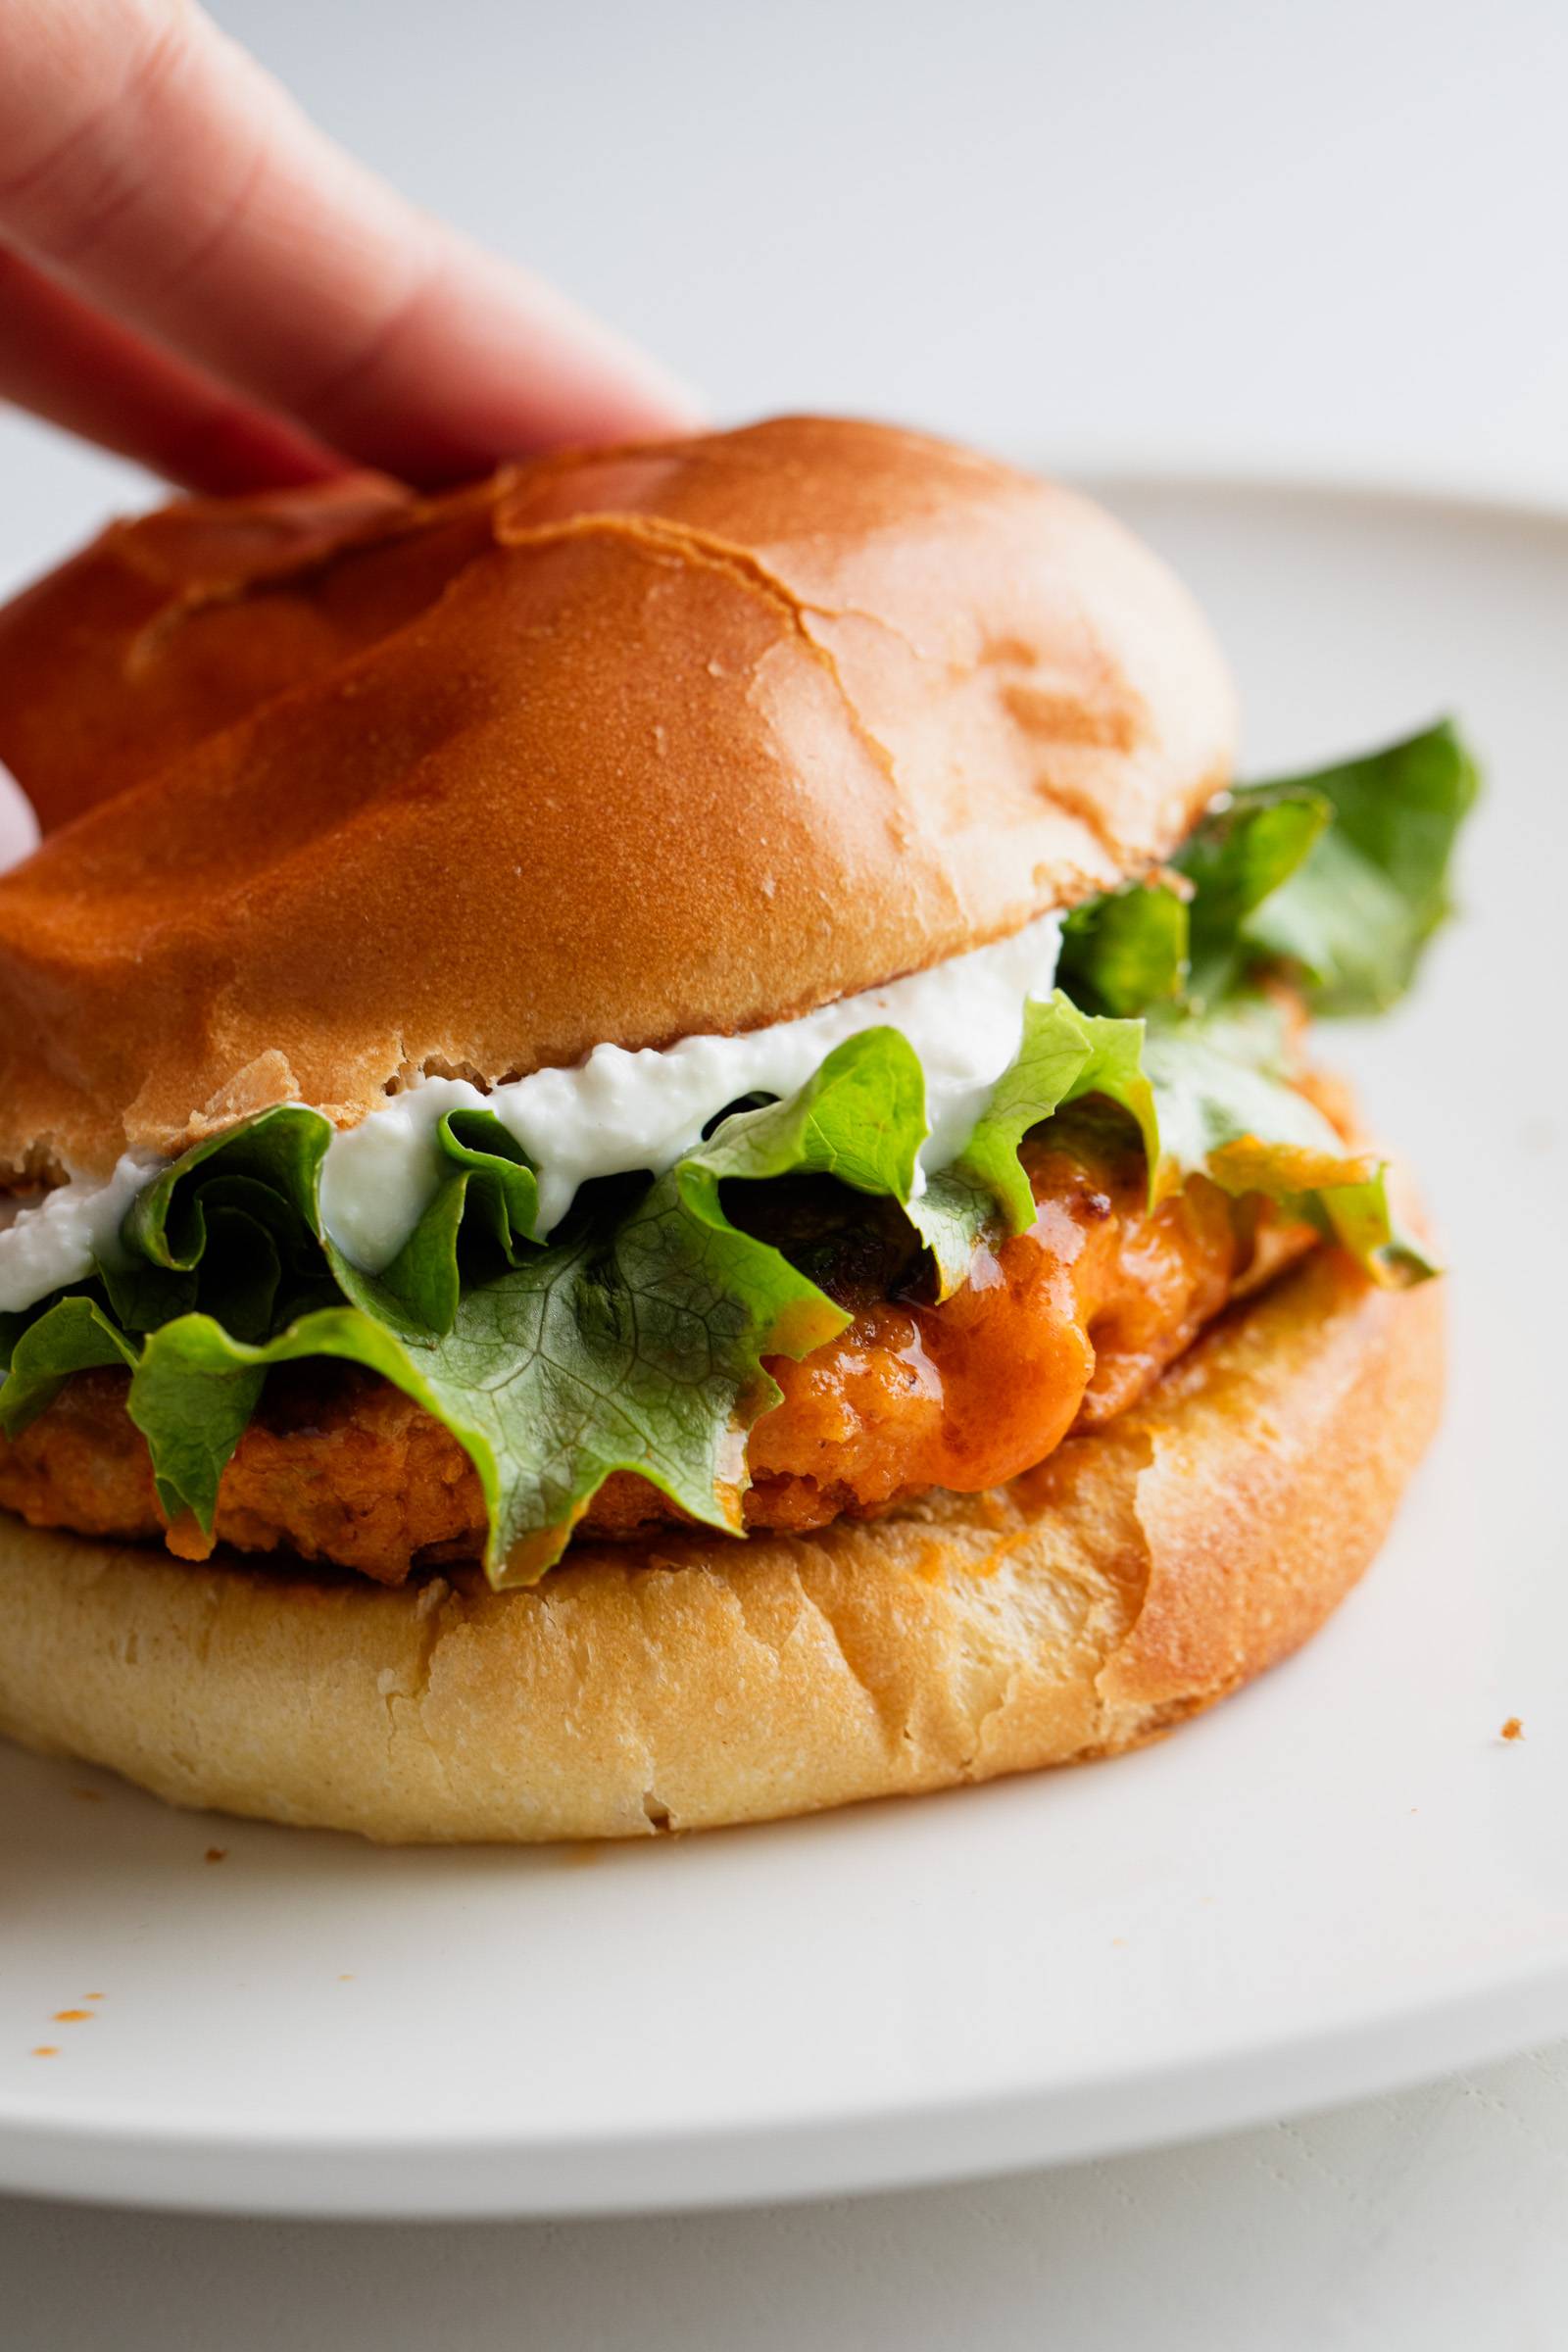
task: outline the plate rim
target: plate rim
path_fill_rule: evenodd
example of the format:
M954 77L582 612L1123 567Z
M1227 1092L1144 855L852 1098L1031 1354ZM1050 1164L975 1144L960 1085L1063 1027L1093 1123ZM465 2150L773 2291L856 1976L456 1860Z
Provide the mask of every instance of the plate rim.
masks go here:
M1277 2038L1106 2077L979 2095L962 2091L813 2116L533 2138L469 2127L364 2134L251 2124L227 2132L168 2117L133 2125L119 2117L99 2123L0 2111L0 2192L158 2210L292 2219L417 2220L569 2218L710 2210L893 2191L1190 2143L1267 2121L1308 2114L1501 2059L1568 2031L1568 1953L1450 1991ZM333 2171L329 2194L300 2178L306 2167ZM678 2169L651 2195L647 2174L667 2165Z

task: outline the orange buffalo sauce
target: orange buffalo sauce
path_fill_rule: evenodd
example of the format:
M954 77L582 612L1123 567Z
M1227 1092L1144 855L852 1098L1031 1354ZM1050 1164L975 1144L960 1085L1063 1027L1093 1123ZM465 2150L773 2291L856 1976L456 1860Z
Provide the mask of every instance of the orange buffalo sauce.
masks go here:
M1115 1151L1101 1159L1026 1144L1024 1154L1039 1209L1030 1231L979 1250L967 1284L939 1305L871 1300L843 1334L802 1360L769 1362L784 1398L751 1432L747 1452L755 1484L745 1499L748 1524L805 1530L844 1512L866 1513L932 1487L971 1493L1004 1482L1043 1460L1075 1426L1096 1427L1132 1403L1223 1307L1238 1280L1251 1269L1260 1240L1255 1203L1243 1210L1217 1187L1200 1179L1148 1214L1141 1156ZM1271 1235L1275 1262L1308 1245L1311 1233L1301 1228Z

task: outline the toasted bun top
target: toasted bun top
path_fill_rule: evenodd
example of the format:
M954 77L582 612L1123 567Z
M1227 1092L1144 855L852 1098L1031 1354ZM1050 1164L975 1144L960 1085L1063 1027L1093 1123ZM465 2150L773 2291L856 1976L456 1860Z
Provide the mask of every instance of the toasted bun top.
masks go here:
M0 1165L106 1167L128 1142L165 1150L270 1101L306 1100L350 1122L416 1069L458 1070L487 1082L576 1059L603 1039L633 1047L766 1024L986 942L1164 857L1228 774L1234 712L1224 665L1194 605L1160 563L1083 498L927 437L865 423L797 417L699 440L541 460L437 501L368 482L252 502L191 502L117 529L0 616L0 751L34 799L50 838L0 884Z

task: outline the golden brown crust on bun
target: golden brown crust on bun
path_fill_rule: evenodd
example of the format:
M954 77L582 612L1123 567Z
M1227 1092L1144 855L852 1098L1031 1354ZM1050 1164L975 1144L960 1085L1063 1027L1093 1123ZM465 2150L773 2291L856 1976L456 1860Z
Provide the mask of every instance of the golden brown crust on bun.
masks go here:
M636 1546L582 1546L533 1591L496 1595L473 1582L388 1591L227 1565L188 1567L138 1550L7 1525L0 1540L0 1731L117 1769L172 1800L401 1841L626 1836L773 1817L1108 1754L1144 1740L1226 1694L1294 1649L1318 1627L1369 1562L1436 1421L1442 1381L1442 1297L1436 1286L1397 1296L1373 1290L1337 1253L1323 1252L1217 1326L1133 1409L1004 1491L977 1497L934 1496L920 1511L798 1539L667 1539Z
M1164 566L1088 501L941 442L876 425L798 417L679 444L543 460L433 503L352 487L313 522L310 501L176 510L113 537L0 630L0 710L11 641L45 662L50 692L29 684L26 730L0 743L52 818L109 790L0 884L0 1170L54 1159L102 1171L129 1142L167 1151L268 1102L300 1098L352 1121L413 1068L456 1068L487 1082L577 1058L604 1039L632 1047L768 1023L978 945L1164 857L1229 773L1231 688L1206 625ZM84 696L97 706L53 746L50 710ZM50 631L70 657L47 667Z
M0 609L0 757L24 784L45 833L158 770L266 699L318 676L430 600L423 581L409 583L405 612L393 609L383 577L398 560L389 546L369 595L365 564L334 565L327 559L351 539L370 559L416 510L407 492L374 476L352 476L341 482L232 499L183 499L137 518L114 522L81 552Z

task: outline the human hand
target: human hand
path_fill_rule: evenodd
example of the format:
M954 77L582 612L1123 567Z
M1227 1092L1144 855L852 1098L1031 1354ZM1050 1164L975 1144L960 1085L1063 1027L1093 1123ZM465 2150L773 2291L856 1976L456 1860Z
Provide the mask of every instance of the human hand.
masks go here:
M461 478L527 449L680 431L696 420L689 399L658 367L538 279L479 250L414 208L314 129L284 91L188 0L0 0L0 394L193 490L221 493L318 479L359 464L421 484Z

